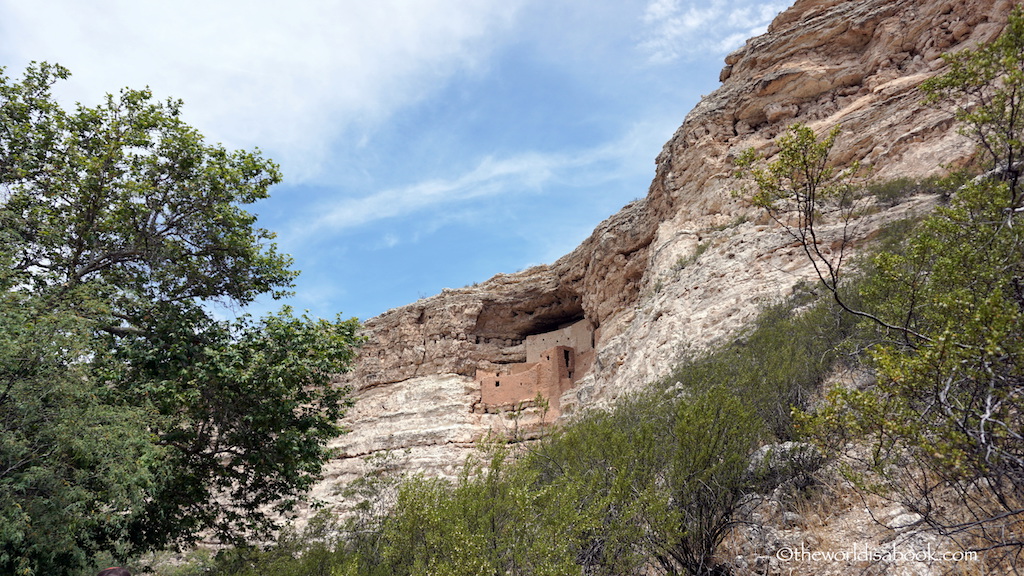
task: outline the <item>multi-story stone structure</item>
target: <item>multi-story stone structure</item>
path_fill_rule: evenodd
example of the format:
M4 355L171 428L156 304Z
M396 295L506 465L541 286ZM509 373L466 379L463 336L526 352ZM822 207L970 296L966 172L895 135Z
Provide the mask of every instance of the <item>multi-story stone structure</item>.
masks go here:
M549 415L555 419L560 413L560 397L576 383L591 367L595 359L593 326L588 320L581 320L551 332L527 336L525 340L526 362L510 364L496 371L477 370L475 379L480 386L482 403L494 407L510 406L534 400L540 394L549 404Z

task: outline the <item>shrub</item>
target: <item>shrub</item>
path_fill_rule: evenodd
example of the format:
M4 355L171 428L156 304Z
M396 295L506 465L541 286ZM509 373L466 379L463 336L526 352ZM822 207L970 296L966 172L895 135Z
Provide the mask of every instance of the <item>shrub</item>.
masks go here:
M736 396L755 409L773 436L781 441L795 438L792 415L793 409L805 409L825 378L841 358L844 347L848 347L856 332L856 319L843 314L831 300L801 288L791 299L765 308L750 328L732 343L710 352L684 359L663 383L662 387L679 387L686 390L702 390L715 385L725 385Z
M894 207L910 197L920 194L938 194L947 195L950 191L946 178L932 177L917 179L909 177L899 177L894 179L874 182L867 185L865 190L868 195L873 196L878 204L887 207Z

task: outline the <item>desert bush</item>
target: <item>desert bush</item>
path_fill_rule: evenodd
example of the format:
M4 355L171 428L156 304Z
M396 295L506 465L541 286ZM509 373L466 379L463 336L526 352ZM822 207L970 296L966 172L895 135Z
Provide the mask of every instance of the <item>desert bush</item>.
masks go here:
M691 393L652 391L619 401L613 409L589 416L558 432L529 455L527 465L538 471L538 480L565 491L586 520L574 536L576 558L588 574L686 573L697 575L713 573L716 568L715 550L737 520L735 515L743 496L756 490L747 471L751 456L763 437L763 424L754 410L722 385Z
M697 391L715 385L725 385L735 395L754 408L773 436L779 440L793 440L796 435L792 415L793 409L805 409L837 362L848 358L846 353L854 349L853 340L857 333L857 320L844 314L832 300L801 286L790 299L765 308L749 328L731 343L709 352L687 356L660 385Z
M908 177L899 177L894 179L872 182L866 186L866 193L874 197L876 202L883 206L892 207L915 195L924 194L936 194L947 195L950 191L945 184L946 178L932 177L920 179Z

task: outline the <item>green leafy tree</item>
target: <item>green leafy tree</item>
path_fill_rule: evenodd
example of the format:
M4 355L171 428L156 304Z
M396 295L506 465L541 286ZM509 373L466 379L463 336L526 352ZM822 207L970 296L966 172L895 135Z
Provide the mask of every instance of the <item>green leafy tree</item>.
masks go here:
M763 426L752 407L746 405L724 387L714 386L679 401L669 441L673 449L668 460L663 491L653 506L653 514L649 519L653 555L668 575L681 571L696 576L710 575L719 572L715 556L719 546L735 524L742 497L757 490L752 474L748 473L752 455L762 440Z
M928 339L884 341L870 350L878 378L876 386L860 391L835 391L815 422L821 434L845 433L868 439L874 448L868 463L884 482L882 488L941 532L962 537L966 545L979 536L987 547L1019 547L1024 543L1019 527L1024 509L1024 421L1021 414L1024 386L1020 360L1024 355L1024 309L1018 280L1024 272L1024 240L1017 226L1005 226L1006 209L1012 197L1007 183L985 180L961 187L949 207L942 208L919 227L902 252L884 252L875 257L873 272L865 287L866 297L876 303L881 317L902 318L907 327ZM951 496L962 506L947 506Z
M190 324L179 322L151 329L162 341L156 346L145 336L122 342L103 380L118 390L118 399L129 405L146 405L153 411L160 444L170 447L161 480L132 533L142 548L166 545L168 534L176 534L186 542L198 536L201 530L211 530L223 541L239 543L267 532L277 514L291 509L299 497L317 480L323 463L330 457L326 442L342 433L337 423L347 405L346 390L329 385L330 378L347 366L352 357L356 323L295 318L287 311L254 322Z
M823 234L823 220L833 218L841 221L842 225L839 241L845 243L849 241L854 212L855 188L852 184L852 179L860 168L856 165L840 171L830 163L829 156L841 129L837 126L820 140L809 126L794 123L777 141L778 153L773 160L767 161L752 149L746 150L735 162L742 175L750 176L757 188L751 199L753 204L762 208L795 239L799 242L822 282L831 290L837 291L845 254L841 251L834 253L831 249L834 239Z
M181 101L156 102L148 90L125 90L98 106L65 111L51 96L51 87L69 73L58 65L32 64L19 82L0 73L0 319L0 573L27 574L71 574L101 552L120 558L162 546L193 542L205 532L230 542L265 533L317 477L327 456L326 441L340 433L336 423L347 404L346 391L330 385L331 376L348 368L357 341L355 321L294 318L288 310L259 320L218 321L208 312L211 305L243 306L261 294L284 295L295 276L288 257L275 251L272 233L255 226L256 217L241 207L263 198L281 176L276 166L257 152L231 151L206 143L200 134L181 120Z
M670 445L667 432L672 429L672 404L653 392L620 399L610 410L593 411L571 424L556 430L528 455L527 465L537 471L539 482L563 493L568 502L565 508L579 511L584 521L565 526L564 534L572 536L574 558L586 574L640 574L650 559L646 536L647 521L659 512L654 505L659 501L654 489L669 467Z
M0 571L7 574L60 574L89 562L91 555L106 546L114 554L126 552L131 538L130 528L135 512L145 505L146 494L155 481L155 468L138 464L159 461L164 454L147 429L148 411L139 407L110 405L102 400L96 389L82 384L89 378L88 369L79 360L90 351L87 327L81 318L63 311L40 308L38 302L5 284L0 299Z
M736 159L737 175L753 181L754 191L748 198L752 204L765 210L774 221L799 244L820 282L832 295L835 302L846 312L871 321L887 329L922 338L907 326L888 321L852 303L843 288L852 255L852 248L860 230L863 190L857 179L862 170L858 161L845 168L836 166L830 159L832 149L841 131L841 126L834 127L825 135L820 137L808 126L796 123L775 141L778 151L773 159L767 159L750 148Z

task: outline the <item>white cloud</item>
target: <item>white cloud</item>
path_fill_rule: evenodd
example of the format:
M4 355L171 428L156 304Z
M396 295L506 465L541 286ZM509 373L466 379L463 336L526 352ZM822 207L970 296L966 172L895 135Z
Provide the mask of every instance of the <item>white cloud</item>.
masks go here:
M723 54L737 47L748 38L764 32L771 20L782 10L789 6L790 2L777 0L765 3L758 0L718 0L704 1L682 0L650 0L641 19L647 28L645 39L638 44L652 63L663 64L683 58L687 59L705 57L711 54Z
M527 153L517 156L503 159L485 158L470 172L450 179L434 179L402 187L385 190L360 198L345 198L320 211L324 214L311 223L302 225L302 233L310 233L316 230L328 229L335 233L385 219L408 215L438 205L455 203L479 197L496 195L511 188L524 188L535 189L551 178L553 171L570 163L561 157Z
M660 143L663 136L652 124L643 123L634 126L620 138L593 148L572 153L548 154L529 152L503 158L485 157L469 172L443 179L434 179L380 191L361 197L346 197L318 209L319 217L304 221L289 232L288 237L296 239L322 233L333 235L388 219L404 217L443 206L447 208L472 199L503 195L535 193L555 184L577 187L590 187L621 177L627 172L649 169L649 159L640 157L651 148L653 142Z
M398 245L400 242L400 238L396 234L392 233L388 233L381 239L380 246L382 248L391 248Z
M495 39L511 27L522 0L487 2L452 0L297 1L263 0L178 0L174 2L138 0L33 0L0 0L0 30L5 42L0 54L15 69L32 59L60 62L75 74L65 93L70 99L92 104L123 87L151 86L159 97L183 98L187 119L214 140L235 148L259 146L286 165L290 181L315 173L332 140L343 130L370 126L400 107L424 98L456 71L481 65Z

